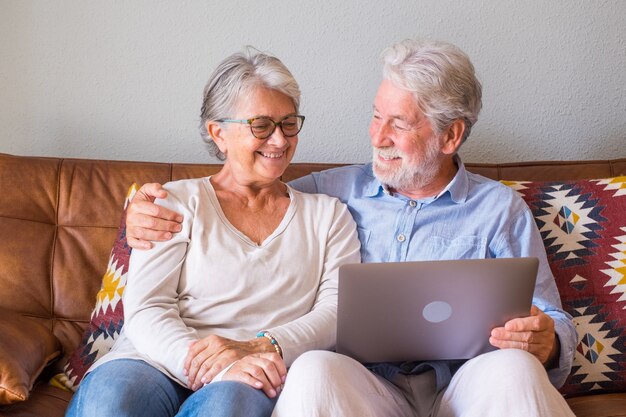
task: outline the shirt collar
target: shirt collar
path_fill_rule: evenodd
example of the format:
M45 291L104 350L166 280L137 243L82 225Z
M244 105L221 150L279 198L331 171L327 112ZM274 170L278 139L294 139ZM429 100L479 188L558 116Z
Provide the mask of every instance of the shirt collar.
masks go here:
M458 168L458 170L454 177L439 195L438 198L447 192L450 196L452 201L456 203L463 203L466 201L469 191L469 181L468 174L463 163L457 153L454 157L454 161Z
M370 178L363 186L363 195L366 197L376 197L382 195L389 195L389 191L388 191L386 186L384 185L374 176L373 171L372 162L367 164L368 169L368 173Z
M469 182L468 175L463 163L458 155L454 155L454 161L458 168L458 170L453 179L448 184L437 196L430 200L436 200L447 193L449 194L452 201L456 203L461 203L465 202L469 191ZM375 197L383 195L391 195L391 194L387 186L381 183L373 174L371 162L369 168L371 179L368 183L364 185L363 194L366 197Z

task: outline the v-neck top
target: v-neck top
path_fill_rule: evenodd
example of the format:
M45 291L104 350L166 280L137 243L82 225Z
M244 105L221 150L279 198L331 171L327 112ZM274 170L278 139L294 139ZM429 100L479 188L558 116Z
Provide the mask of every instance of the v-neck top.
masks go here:
M183 364L191 342L212 334L236 340L250 340L261 330L270 331L280 344L287 367L298 356L308 350L334 348L336 337L337 276L340 264L360 262L359 243L354 222L346 206L335 198L319 194L305 194L289 187L290 205L277 229L259 245L232 226L223 213L209 178L169 182L163 186L168 193L168 197L155 203L183 214L182 231L166 242L156 242L150 251L133 250L130 260L128 280L123 297L125 322L120 336L111 351L93 365L90 371L110 360L124 358L144 360L184 386L188 380L183 374Z
M264 241L259 244L253 241L233 225L227 218L222 208L214 188L210 181L210 177L207 177L207 188L208 196L217 214L224 224L224 226L231 230L233 234L252 246L261 247L265 246L284 231L291 221L297 209L297 202L294 198L291 188L287 186L288 194L290 199L290 203L281 221L277 227Z

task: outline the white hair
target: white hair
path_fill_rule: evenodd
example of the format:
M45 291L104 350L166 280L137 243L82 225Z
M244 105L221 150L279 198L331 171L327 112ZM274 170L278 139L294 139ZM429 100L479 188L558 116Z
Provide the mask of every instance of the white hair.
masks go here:
M251 90L257 87L263 87L275 90L288 96L292 100L297 114L300 103L300 88L294 77L284 64L277 58L248 47L242 52L236 53L223 60L212 73L204 89L202 106L201 111L200 134L209 147L211 153L223 161L225 157L208 133L206 125L207 121L216 120L230 117L239 98L251 93Z
M465 129L463 141L469 136L472 126L476 123L481 107L482 86L475 74L475 69L467 55L454 45L439 41L406 39L384 50L382 54L383 66L383 76L401 88L413 93L417 105L430 121L436 133L441 133L454 121L460 119L464 121Z

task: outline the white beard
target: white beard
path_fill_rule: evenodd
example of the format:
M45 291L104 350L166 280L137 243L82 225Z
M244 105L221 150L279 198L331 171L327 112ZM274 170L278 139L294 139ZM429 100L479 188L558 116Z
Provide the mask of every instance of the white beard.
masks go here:
M373 148L373 170L374 174L379 181L394 189L399 191L420 189L431 183L435 179L440 168L440 162L439 160L440 150L438 141L434 140L429 142L425 153L416 164L408 160L410 159L395 147ZM379 156L385 159L400 157L402 162L398 169L392 170L388 168L378 160Z

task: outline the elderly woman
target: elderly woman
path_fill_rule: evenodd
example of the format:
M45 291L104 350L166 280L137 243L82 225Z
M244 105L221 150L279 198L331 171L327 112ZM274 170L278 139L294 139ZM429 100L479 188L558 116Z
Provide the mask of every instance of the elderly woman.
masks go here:
M286 368L303 352L314 349L328 349L334 347L336 327L337 275L340 264L361 261L355 225L346 207L336 199L324 195L302 194L279 181L295 152L304 119L299 113L300 89L290 72L276 57L250 52L231 55L215 69L205 89L201 118L201 133L216 153L226 160L220 172L211 177L167 183L160 205L183 214L182 231L166 242L156 243L150 251L133 251L130 262L128 284L124 294L125 324L121 335L111 351L93 365L70 405L67 416L269 416L286 377Z

